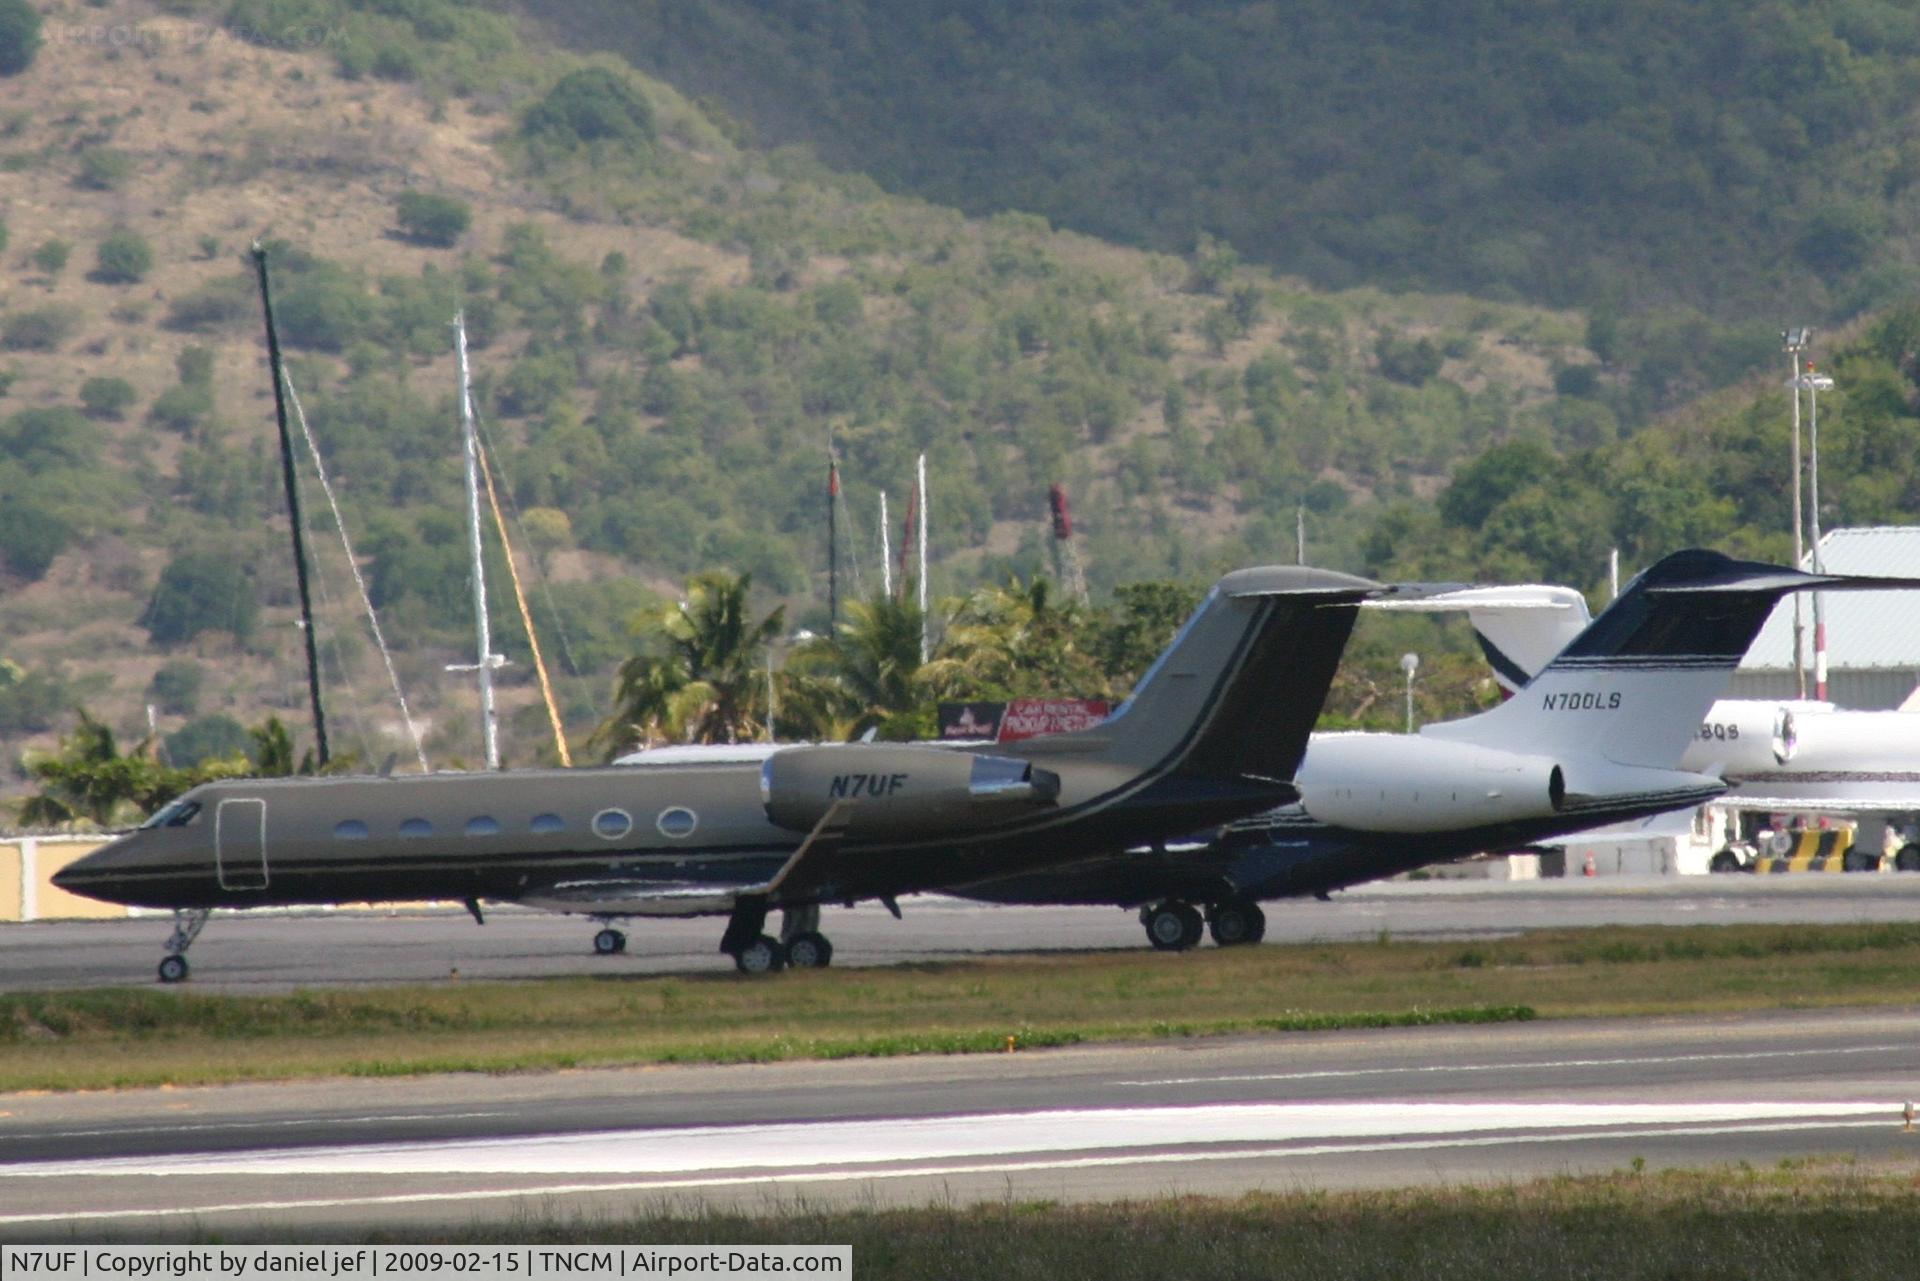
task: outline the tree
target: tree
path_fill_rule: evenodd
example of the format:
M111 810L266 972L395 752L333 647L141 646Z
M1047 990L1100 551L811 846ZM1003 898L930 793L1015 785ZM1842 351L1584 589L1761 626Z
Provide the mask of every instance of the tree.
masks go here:
M70 243L56 237L47 239L33 251L33 261L38 268L53 277L63 271L69 260L72 248Z
M466 203L454 197L442 194L409 191L401 194L396 203L396 219L402 232L406 237L419 243L441 247L453 247L471 224L471 212Z
M37 827L64 827L83 821L98 827L109 827L132 810L144 816L182 790L180 777L160 766L151 756L151 740L144 739L125 755L120 753L112 730L83 709L77 709L79 723L72 734L63 738L57 753L29 752L24 759L27 774L41 784L41 792L19 804L17 812L21 824Z
M80 399L89 417L119 420L138 394L132 384L121 378L106 376L96 376L85 381L80 390Z
M164 741L168 758L175 766L183 768L197 766L208 759L228 759L243 755L250 743L247 730L235 719L225 714L214 714L191 721L180 729L166 736Z
M650 143L656 132L651 105L629 80L601 67L578 70L562 78L525 116L522 130L530 137L551 138L567 146L603 140Z
M688 579L686 599L667 609L641 616L636 625L643 651L622 664L616 689L616 708L592 736L610 759L635 742L677 741L715 743L748 741L764 731L766 720L766 665L770 646L784 631L784 606L754 622L747 607L752 576L710 572Z
M153 253L147 241L130 230L120 229L107 236L97 247L97 264L91 278L101 283L120 284L137 283L145 277L153 266Z
M847 604L847 616L832 637L813 641L796 654L797 675L815 679L813 702L831 710L837 700L840 716L847 721L845 737L857 737L871 729L887 739L902 740L932 736L934 694L927 681L928 667L921 663L922 614L909 592L898 598L879 596ZM796 695L809 693L805 680L796 683ZM823 690L817 683L823 679L832 683Z
M24 71L33 63L41 45L41 18L37 8L28 0L0 0L0 76L16 75Z
M245 565L227 553L209 550L179 553L163 570L154 593L140 619L154 645L180 644L206 631L227 631L242 642L250 636L257 617L258 603Z
M926 668L925 679L944 696L959 698L992 698L1054 696L1105 697L1111 693L1107 677L1094 655L1082 645L1087 613L1076 601L1056 599L1050 579L1037 577L1025 585L1014 579L1000 586L980 588L966 600L948 628L939 657Z
M190 715L196 710L205 678L205 669L198 663L188 659L175 659L167 662L157 669L147 688L147 696L156 703L161 711L169 715Z

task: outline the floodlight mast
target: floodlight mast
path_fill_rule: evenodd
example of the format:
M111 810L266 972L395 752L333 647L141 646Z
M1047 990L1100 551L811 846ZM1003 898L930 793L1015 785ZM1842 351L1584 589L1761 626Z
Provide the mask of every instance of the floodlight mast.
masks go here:
M1794 327L1782 331L1783 348L1789 356L1790 376L1788 385L1792 399L1792 416L1793 422L1791 456L1792 486L1792 514L1795 569L1802 568L1804 555L1803 536L1804 522L1801 498L1804 480L1801 457L1800 391L1799 386L1801 353L1810 345L1812 333L1809 327ZM1796 685L1796 697L1804 699L1806 695L1804 652L1804 628L1800 595L1793 593L1793 663Z
M1809 507L1812 569L1816 575L1824 572L1822 559L1818 480L1819 447L1817 397L1820 391L1832 390L1836 384L1831 377L1814 372L1812 363L1808 362L1807 371L1798 381L1808 393L1809 413ZM1821 594L1816 590L1811 594L1814 629L1814 659L1816 698L1824 702L1827 698L1827 645Z

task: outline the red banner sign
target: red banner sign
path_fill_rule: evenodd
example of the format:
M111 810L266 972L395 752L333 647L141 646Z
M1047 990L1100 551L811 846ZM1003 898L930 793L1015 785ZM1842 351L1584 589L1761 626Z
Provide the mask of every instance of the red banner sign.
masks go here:
M1044 735L1077 731L1096 726L1106 720L1110 709L1107 701L1083 699L1016 699L1009 702L1001 722L997 742L1013 742Z

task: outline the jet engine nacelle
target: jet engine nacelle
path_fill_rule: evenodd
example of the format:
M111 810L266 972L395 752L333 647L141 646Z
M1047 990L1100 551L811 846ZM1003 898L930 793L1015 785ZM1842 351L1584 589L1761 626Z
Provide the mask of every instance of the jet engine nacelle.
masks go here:
M994 824L1022 811L1053 805L1061 789L1058 775L1022 760L919 745L836 744L790 748L770 756L762 767L762 794L769 820L793 831L810 831L838 803L849 834L905 837L953 834Z
M1371 734L1316 734L1297 780L1307 814L1322 822L1355 830L1383 832L1438 832L1554 815L1562 809L1567 795L1562 767L1549 759L1411 735Z
M1798 750L1802 717L1818 716L1829 710L1825 704L1798 704L1759 700L1721 700L1712 706L1680 762L1683 768L1697 772L1741 774L1778 769L1792 761Z

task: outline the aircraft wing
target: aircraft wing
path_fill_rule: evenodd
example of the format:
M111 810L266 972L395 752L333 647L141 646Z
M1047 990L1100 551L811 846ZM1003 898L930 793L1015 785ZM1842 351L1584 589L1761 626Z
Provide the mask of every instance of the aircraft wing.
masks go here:
M834 897L826 865L844 842L850 801L840 801L829 807L815 827L771 877L752 881L666 880L612 872L599 876L577 878L529 889L514 900L520 904L548 911L585 915L682 917L731 913L741 899L758 898L774 903Z

